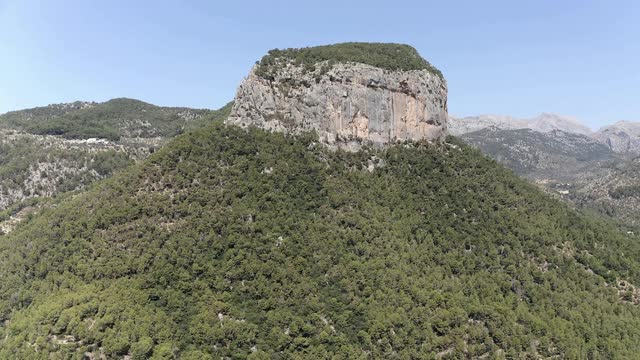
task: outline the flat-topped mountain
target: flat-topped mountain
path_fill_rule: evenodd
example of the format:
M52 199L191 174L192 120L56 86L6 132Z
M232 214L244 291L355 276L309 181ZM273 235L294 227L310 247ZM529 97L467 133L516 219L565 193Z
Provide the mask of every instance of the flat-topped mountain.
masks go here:
M407 45L363 43L346 43L342 44L297 49L273 50L258 63L239 87L228 124L257 127L291 133L306 131L316 131L323 143L356 146L363 141L381 145L401 140L442 140L446 134L447 120L447 86L442 74L419 55L415 49Z

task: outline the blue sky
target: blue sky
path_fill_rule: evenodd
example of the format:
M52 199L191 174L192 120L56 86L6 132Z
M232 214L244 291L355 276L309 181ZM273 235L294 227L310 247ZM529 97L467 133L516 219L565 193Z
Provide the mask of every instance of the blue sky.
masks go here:
M374 1L203 1L122 1L118 0L74 1L0 0L0 112L54 103L81 100L103 101L115 97L132 97L160 105L217 108L233 98L236 88L249 69L268 49L306 46L348 41L398 42L411 44L427 59L443 71L449 86L449 112L455 115L494 113L530 117L544 111L577 116L592 127L620 120L640 120L640 1L539 0L533 1Z

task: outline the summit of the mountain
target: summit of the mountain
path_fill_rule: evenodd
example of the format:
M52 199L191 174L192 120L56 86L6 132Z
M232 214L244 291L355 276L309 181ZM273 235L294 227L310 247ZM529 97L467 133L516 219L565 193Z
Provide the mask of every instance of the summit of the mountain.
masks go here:
M420 56L415 49L407 45L367 43L345 43L341 44L299 49L272 50L257 64L239 87L231 114L226 123L244 126L254 126L266 129L291 133L315 131L322 142L356 150L363 141L379 145L408 140L442 141L446 135L447 121L447 85L441 73Z

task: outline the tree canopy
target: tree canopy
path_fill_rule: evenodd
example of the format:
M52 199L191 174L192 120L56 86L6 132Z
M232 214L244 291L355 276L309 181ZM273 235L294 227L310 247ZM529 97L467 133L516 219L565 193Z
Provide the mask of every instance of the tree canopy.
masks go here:
M452 137L442 145L408 143L356 152L330 151L319 145L314 133L294 137L252 129L246 130L217 123L200 130L186 132L143 163L125 170L54 209L46 209L0 240L0 358L42 359L83 357L88 353L116 358L189 359L240 358L261 359L471 358L485 355L494 358L633 358L640 350L640 312L634 284L640 284L640 242L605 221L580 215Z
M209 114L209 110L182 108L161 107L133 99L123 98L116 98L103 103L96 103L78 102L67 104L58 104L6 113L0 116L0 126L40 135L59 135L68 139L77 139L100 138L116 141L123 137L172 137L180 133L203 116Z
M289 62L299 65L311 70L320 62L329 61L331 65L335 63L353 62L366 64L388 70L400 70L404 71L417 70L426 70L443 79L442 73L421 56L416 49L408 45L388 43L377 43L350 42L330 45L300 48L278 49L271 50L259 61L257 71L259 75L266 76L280 66Z

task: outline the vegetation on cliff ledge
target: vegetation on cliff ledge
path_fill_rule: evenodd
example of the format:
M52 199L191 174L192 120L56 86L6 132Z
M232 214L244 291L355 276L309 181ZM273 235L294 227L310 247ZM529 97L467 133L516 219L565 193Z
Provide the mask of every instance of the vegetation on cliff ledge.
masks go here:
M257 74L268 79L274 71L283 64L282 59L293 61L295 65L304 66L306 71L314 71L317 63L328 61L330 66L336 63L352 62L365 64L388 70L399 70L403 71L416 70L427 70L443 79L442 72L420 56L416 49L408 45L388 43L374 43L350 42L331 45L301 48L277 49L270 50L258 63Z

